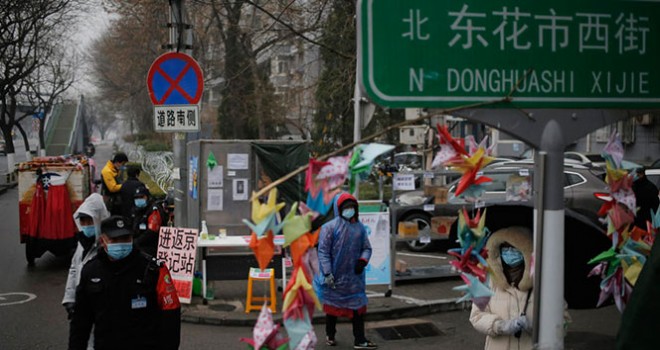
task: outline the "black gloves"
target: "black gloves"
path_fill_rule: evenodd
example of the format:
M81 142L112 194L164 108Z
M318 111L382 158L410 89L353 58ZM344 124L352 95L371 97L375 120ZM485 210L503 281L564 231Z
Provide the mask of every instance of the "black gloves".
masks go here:
M69 321L70 320L71 320L73 316L75 303L64 303L63 305L68 315L67 317Z
M368 262L362 259L358 259L357 263L356 263L354 271L355 271L355 274L362 274L362 271L363 273L365 267L367 266Z

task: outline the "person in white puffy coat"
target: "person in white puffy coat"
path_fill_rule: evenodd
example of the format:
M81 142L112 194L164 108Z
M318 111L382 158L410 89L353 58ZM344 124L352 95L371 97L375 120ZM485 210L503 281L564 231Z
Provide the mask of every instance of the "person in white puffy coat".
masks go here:
M110 213L105 206L102 196L96 192L87 197L73 215L76 224L79 230L78 237L79 240L74 254L72 258L62 303L69 314L70 319L75 302L76 288L80 281L80 273L84 264L92 259L96 255L101 222L105 219L110 217Z
M533 281L530 275L532 249L532 235L529 229L522 227L508 227L494 232L488 239L486 246L488 253L487 261L491 271L490 286L494 294L485 309L481 310L473 303L470 317L470 321L476 330L486 335L485 349L490 350L510 349L521 350L532 349L532 321L534 313L532 291Z

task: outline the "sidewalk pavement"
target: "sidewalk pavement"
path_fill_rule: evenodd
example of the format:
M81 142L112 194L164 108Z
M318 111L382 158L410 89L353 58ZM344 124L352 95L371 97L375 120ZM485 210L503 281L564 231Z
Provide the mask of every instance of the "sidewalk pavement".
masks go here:
M470 307L470 302L456 303L462 294L451 289L462 284L460 278L445 278L432 281L426 281L422 283L408 283L396 285L393 289L390 297L385 296L389 286L367 286L367 294L369 298L368 311L368 321L377 321L422 316L434 313L466 309ZM213 281L208 283L215 292L215 298L205 305L201 297L197 296L193 297L191 304L183 305L182 312L182 318L183 322L228 326L255 326L259 311L245 312L247 280L237 281ZM254 296L261 296L269 293L267 282L255 281L253 288ZM281 306L282 302L282 292L277 291L277 312L273 316L276 322L282 322ZM320 311L316 310L313 323L324 323L325 315Z

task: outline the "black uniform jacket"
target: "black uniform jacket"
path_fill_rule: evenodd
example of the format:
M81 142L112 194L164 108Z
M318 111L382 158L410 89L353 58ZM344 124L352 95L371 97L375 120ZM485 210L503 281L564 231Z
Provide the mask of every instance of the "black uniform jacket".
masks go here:
M90 331L94 325L94 345L96 350L111 349L178 349L180 338L180 304L173 284L167 268L136 249L126 258L116 261L111 261L102 247L97 256L83 267L80 283L77 289L74 314L70 326L69 349L86 349Z

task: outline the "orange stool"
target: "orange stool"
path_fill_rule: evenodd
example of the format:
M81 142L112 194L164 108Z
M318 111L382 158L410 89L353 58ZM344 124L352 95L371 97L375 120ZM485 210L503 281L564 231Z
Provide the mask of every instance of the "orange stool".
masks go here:
M250 268L248 280L247 297L245 310L246 314L253 310L261 311L263 304L253 304L253 302L270 302L269 307L272 313L276 313L276 298L275 275L275 271L271 268L263 270L263 271L257 268ZM257 297L253 296L253 280L262 281L270 281L270 297Z

